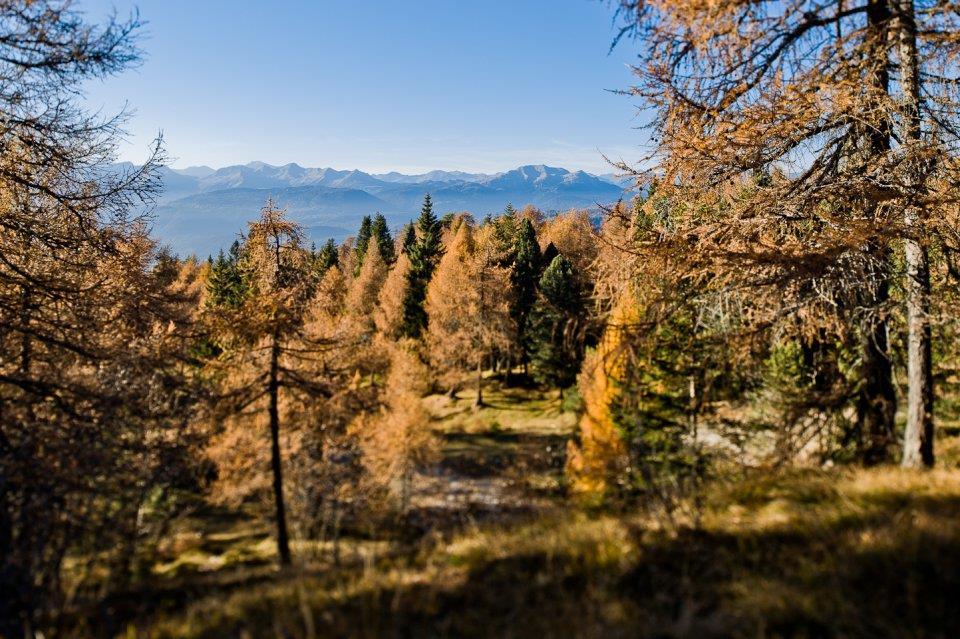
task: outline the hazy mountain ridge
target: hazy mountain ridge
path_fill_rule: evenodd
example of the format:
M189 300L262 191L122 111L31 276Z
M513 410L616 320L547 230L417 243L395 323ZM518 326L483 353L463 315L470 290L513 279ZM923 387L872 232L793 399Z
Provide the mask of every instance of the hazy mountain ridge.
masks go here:
M517 207L532 204L548 211L594 207L614 202L625 194L622 186L605 177L543 165L529 165L496 174L485 174L438 170L416 175L407 175L395 172L375 175L361 171L303 167L293 163L280 166L253 162L214 169L200 166L183 169L163 168L160 173L165 189L153 214L155 235L178 253L206 255L226 246L241 232L269 198L288 210L291 216L306 227L312 239L319 242L331 237L340 240L353 233L364 215L382 212L395 227L417 216L425 192L432 195L437 212L468 211L479 217L502 210L508 202Z

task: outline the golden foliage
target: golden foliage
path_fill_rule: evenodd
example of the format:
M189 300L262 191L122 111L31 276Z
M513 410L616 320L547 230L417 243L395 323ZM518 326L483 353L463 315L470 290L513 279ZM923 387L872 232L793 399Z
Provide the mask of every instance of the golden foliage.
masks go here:
M386 278L379 297L379 303L374 312L373 318L377 329L381 336L391 340L399 338L403 320L403 304L408 286L407 280L411 265L409 258L405 252L401 252Z
M386 491L397 500L401 512L405 511L409 503L411 480L416 469L432 461L439 451L438 442L431 430L429 414L422 404L422 398L427 392L428 373L416 352L414 343L409 340L390 345L390 364L383 395L383 405L379 413L361 415L351 424L350 433L359 439L368 479L374 488Z
M568 444L567 472L572 493L587 499L599 499L612 488L611 484L626 464L626 449L610 411L618 392L617 383L624 375L623 341L625 332L638 321L637 300L628 288L618 301L611 314L606 329L596 350L585 361L580 380L584 408L579 425L579 445L572 440Z
M509 313L509 297L503 293L509 290L509 274L507 269L496 266L486 250L477 250L472 227L463 221L447 249L428 288L426 306L429 319L426 341L432 365L451 383L456 383L463 371L476 368L484 357L497 348L506 348L509 344L511 321Z

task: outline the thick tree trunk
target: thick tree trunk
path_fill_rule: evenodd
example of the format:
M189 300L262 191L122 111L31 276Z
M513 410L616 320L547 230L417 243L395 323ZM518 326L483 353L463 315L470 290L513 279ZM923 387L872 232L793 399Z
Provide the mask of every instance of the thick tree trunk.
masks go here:
M908 333L908 399L906 428L904 433L902 465L908 467L932 466L934 462L933 440L934 436L933 402L934 394L931 355L931 332L929 322L930 277L927 248L922 239L921 210L908 201L905 206L904 217L907 234L905 245L906 279L906 310ZM904 113L904 141L907 148L921 140L920 103L920 87L915 16L913 0L897 0L898 54L901 72L901 85ZM910 187L919 187L920 176L915 173L909 177L916 181Z
M291 564L291 558L286 521L279 436L279 409L278 405L279 385L279 343L278 336L274 334L271 349L268 389L269 401L269 418L271 437L271 460L273 479L273 489L275 501L275 516L277 532L277 545L279 562L281 566L287 566Z

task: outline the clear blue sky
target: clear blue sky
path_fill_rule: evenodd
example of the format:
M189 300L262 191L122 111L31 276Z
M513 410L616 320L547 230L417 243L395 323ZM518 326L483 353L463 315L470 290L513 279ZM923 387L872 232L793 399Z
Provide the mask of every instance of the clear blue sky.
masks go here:
M615 31L610 3L594 0L178 0L77 0L76 6L97 19L114 8L123 16L136 6L148 24L143 45L147 56L141 67L88 87L89 105L112 113L127 103L136 111L120 159L141 160L151 139L161 130L174 167L202 164L217 166L258 161L368 170L416 172L439 168L490 172L536 162L603 173L609 171L599 153L636 160L645 138L632 100L606 91L629 86L632 50L626 45L607 55Z

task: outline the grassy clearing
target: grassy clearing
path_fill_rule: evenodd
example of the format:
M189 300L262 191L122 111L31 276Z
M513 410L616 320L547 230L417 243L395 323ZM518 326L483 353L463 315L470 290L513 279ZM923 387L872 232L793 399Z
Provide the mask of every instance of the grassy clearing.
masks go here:
M798 472L783 476L761 474L711 492L702 529L667 530L654 518L638 514L590 514L574 510L554 511L533 522L467 530L446 541L424 542L408 555L335 570L277 573L255 586L194 601L183 611L139 628L141 635L162 637L283 636L594 636L617 637L656 636L955 636L960 630L960 610L955 604L960 572L960 476L953 472L914 473L885 469L866 471Z
M755 471L712 484L706 496L701 528L668 526L652 513L585 511L567 503L560 490L564 445L576 422L573 413L561 413L556 396L491 386L487 406L475 410L468 392L455 399L437 395L426 400L444 443L440 467L418 478L419 508L441 513L439 530L414 542L343 538L335 564L330 543L295 541L296 569L277 571L270 525L249 514L202 508L174 528L143 589L107 603L108 616L90 619L90 633L151 637L598 637L841 637L960 636L960 477L953 454L960 449L957 437L943 436L944 470L908 473L895 468ZM125 625L111 625L116 618L130 619Z

